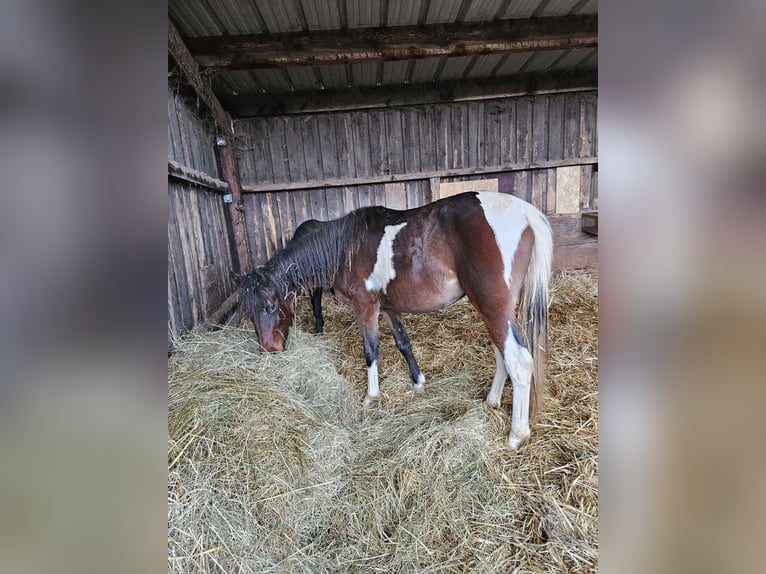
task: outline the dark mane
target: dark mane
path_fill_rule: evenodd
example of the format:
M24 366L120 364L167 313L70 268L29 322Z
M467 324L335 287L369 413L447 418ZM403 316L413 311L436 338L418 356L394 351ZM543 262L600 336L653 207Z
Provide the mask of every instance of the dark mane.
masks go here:
M329 285L334 281L336 273L345 260L348 253L353 252L364 220L363 214L357 211L338 219L326 222L317 222L306 231L299 233L283 248L276 253L271 259L258 269L262 275L271 279L272 284L284 286L283 296L300 293L306 293L315 288Z

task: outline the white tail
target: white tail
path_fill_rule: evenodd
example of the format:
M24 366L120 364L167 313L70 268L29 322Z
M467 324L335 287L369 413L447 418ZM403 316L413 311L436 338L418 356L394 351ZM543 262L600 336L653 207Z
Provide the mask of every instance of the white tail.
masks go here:
M550 225L546 217L531 205L527 209L525 215L534 235L534 244L532 256L525 278L523 293L520 306L520 318L524 325L525 342L533 359L533 374L530 392L530 420L542 407L545 382L545 371L547 360L547 337L551 271L553 255L553 239Z

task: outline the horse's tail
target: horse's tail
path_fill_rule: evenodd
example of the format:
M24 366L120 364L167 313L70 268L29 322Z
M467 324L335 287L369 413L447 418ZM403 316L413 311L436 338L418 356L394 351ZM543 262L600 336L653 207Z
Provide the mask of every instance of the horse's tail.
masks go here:
M530 420L543 406L543 393L546 379L548 315L550 292L551 269L553 256L553 239L550 225L546 217L535 208L530 206L526 213L526 218L534 236L534 246L529 266L526 274L520 308L520 317L524 324L526 342L533 359L533 374L530 393Z

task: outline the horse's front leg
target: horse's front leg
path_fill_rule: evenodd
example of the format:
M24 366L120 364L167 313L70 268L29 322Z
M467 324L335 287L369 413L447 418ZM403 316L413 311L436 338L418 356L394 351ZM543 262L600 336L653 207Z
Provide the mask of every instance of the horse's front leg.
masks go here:
M393 311L384 311L384 315L389 326L394 336L398 350L401 352L408 364L415 390L419 392L424 390L425 378L416 361L412 352L411 342L400 314Z
M311 298L313 313L315 318L316 332L319 335L323 334L323 329L324 321L322 313L322 294L323 290L321 286L312 291Z
M361 309L355 308L355 311L362 335L364 352L368 373L368 385L367 392L364 402L365 406L370 404L379 397L378 365L379 349L379 335L378 322L379 308L378 304L373 304Z

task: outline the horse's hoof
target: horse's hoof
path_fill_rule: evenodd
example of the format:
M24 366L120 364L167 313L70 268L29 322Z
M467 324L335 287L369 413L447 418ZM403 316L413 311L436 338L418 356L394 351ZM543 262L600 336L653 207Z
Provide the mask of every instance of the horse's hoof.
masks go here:
M413 385L414 390L419 393L423 393L425 389L424 384L425 386L425 378L423 374L421 373L418 378L417 382Z
M499 409L501 406L501 401L497 400L490 400L489 398L485 400L484 404L486 408L491 409Z
M518 450L527 438L529 437L530 433L528 430L525 435L521 437L519 437L512 433L509 435L507 443L510 449L514 450Z
M367 395L364 400L362 405L366 407L371 405L374 401L376 401L378 397L372 397L369 395Z

